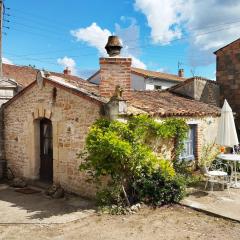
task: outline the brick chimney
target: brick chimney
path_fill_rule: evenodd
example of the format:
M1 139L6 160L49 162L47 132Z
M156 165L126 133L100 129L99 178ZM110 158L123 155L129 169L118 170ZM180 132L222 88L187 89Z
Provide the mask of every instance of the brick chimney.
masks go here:
M105 97L111 97L115 94L116 87L120 87L123 91L122 96L126 100L131 98L131 92L130 94L131 86L131 67L132 59L130 58L119 57L122 46L120 41L117 36L110 36L107 43L106 48L109 57L99 59L100 69L100 79L99 90L101 95Z
M184 77L184 69L179 69L178 72L178 76L182 78Z
M67 67L66 67L63 72L65 76L66 75L71 75L71 70Z

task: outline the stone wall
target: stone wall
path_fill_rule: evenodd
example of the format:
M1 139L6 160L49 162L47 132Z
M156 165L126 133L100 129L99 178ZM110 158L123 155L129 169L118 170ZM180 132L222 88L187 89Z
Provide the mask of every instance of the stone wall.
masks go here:
M209 104L217 106L219 106L219 86L216 82L209 80L204 79L197 77L185 81L189 81L184 84L179 86L172 90L172 91L199 101Z
M41 89L35 84L27 89L23 94L10 104L6 106L4 111L5 131L5 149L8 166L12 168L16 176L21 176L30 179L35 179L39 178L40 155L39 152L39 128L38 124L40 119L44 117L52 120L53 132L53 178L54 182L59 182L66 190L90 197L94 195L95 189L93 185L85 183L86 175L78 170L80 163L77 155L84 147L85 141L89 128L100 115L100 103L84 97L78 96L64 89L55 86L50 83L45 83L45 86Z
M195 86L194 99L209 104L217 106L219 106L219 100L220 92L219 86L216 82L199 78L195 78L194 82Z
M221 105L223 104L224 99L228 99L227 100L235 113L237 113L236 117L239 128L240 126L240 100L239 102L240 94L240 40L238 40L220 50L216 52L217 60L217 74L216 79L218 84L220 85Z

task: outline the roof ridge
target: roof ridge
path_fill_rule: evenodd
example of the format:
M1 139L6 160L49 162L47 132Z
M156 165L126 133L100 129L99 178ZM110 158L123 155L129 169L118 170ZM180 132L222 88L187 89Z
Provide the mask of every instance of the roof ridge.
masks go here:
M168 80L176 82L180 82L186 80L186 78L184 77L180 77L176 74L162 72L158 71L150 70L146 69L138 68L132 66L131 68L131 72L142 76L144 77L159 78L161 79L162 78L166 77L166 80ZM89 82L90 82L90 80L98 74L100 73L100 69L99 69L91 76L86 80Z
M81 96L86 96L84 97L90 98L95 101L101 103L105 103L106 101L107 100L103 97L89 90L82 87L78 87L72 84L57 76L51 76L57 78L55 79L50 76L48 77L43 77L43 81L45 81L51 84L57 85L58 86L69 91L74 94L78 95L81 94ZM4 102L3 106L6 107L16 100L16 99L22 95L31 88L38 83L37 82L36 80L35 80L28 85L19 92L9 100L5 103ZM61 79L56 79L59 78Z
M58 74L63 75L65 74L61 72L57 72L49 70L37 68L30 66L26 65L22 65L12 64L4 63L2 64L10 67L23 68L24 68L35 71L38 71L43 70L53 74ZM69 76L78 78L85 81L86 80L76 75L67 75Z
M131 69L136 69L137 70L151 72L155 73L159 73L163 74L170 75L174 76L179 77L177 74L169 73L158 71L146 69L139 68L135 67L131 67Z

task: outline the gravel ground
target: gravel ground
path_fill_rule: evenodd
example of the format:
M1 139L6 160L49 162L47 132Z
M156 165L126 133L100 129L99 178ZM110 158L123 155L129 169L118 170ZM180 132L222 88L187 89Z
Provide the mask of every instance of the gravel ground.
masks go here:
M10 224L0 225L0 238L5 240L12 239L34 240L43 239L54 239L58 240L67 239L99 240L102 239L107 240L124 239L133 240L168 239L166 240L177 239L179 240L184 239L200 239L236 240L240 239L240 223L209 216L191 209L176 205L176 206L160 208L156 209L144 208L136 214L132 215L122 216L101 215L95 214L80 220L64 224Z

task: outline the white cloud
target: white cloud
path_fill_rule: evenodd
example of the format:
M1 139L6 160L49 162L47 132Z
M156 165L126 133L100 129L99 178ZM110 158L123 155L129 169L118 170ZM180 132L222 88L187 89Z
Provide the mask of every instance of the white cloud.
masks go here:
M190 33L192 32L191 29L203 29L192 33L192 43L196 46L205 51L218 49L219 48L238 38L240 34L239 22L235 22L239 20L240 4L240 0L230 0L226 1L222 0L216 1L217 0L201 1L197 1L191 0L191 14L189 14L188 24L187 26Z
M68 69L71 70L71 74L73 75L77 75L76 64L75 60L66 56L65 57L57 59L57 63L62 66L63 66L65 70L66 67L70 68Z
M135 0L135 8L146 16L148 24L151 30L151 38L154 43L163 45L168 44L173 40L188 36L187 38L190 45L190 55L194 55L194 59L190 57L191 64L196 65L206 65L213 61L214 58L212 54L213 51L231 42L240 36L239 20L240 4L240 0L210 0L206 1L186 0Z
M167 73L169 71L165 70L167 69L162 67L156 70L158 72Z
M147 17L148 24L151 29L151 37L154 43L159 43L163 45L168 44L171 40L182 37L181 25L185 19L183 14L185 10L184 3L187 1L179 0L135 0L135 8L143 13Z
M140 49L139 42L140 32L139 27L136 23L136 20L133 18L122 16L121 16L120 20L126 23L126 22L130 21L130 25L129 26L124 28L119 25L120 24L115 24L115 34L121 38L123 45L122 54L120 55L127 57L131 57L132 59L132 66L135 67L145 69L148 67L137 57L140 55Z
M94 22L88 27L84 28L80 28L76 30L71 30L70 33L75 37L77 41L80 41L88 43L90 46L95 47L97 48L100 53L100 54L105 55L105 46L107 42L109 36L113 34L107 29L103 29L101 28Z
M2 60L3 63L13 65L13 63L10 59L3 57Z
M131 55L129 55L127 56L132 58L132 66L138 68L146 69L147 67L142 61L135 57Z
M106 56L105 46L107 42L109 36L115 34L120 37L124 47L123 47L121 56L128 57L132 57L132 65L136 67L142 68L146 69L146 65L137 57L139 53L138 39L139 37L139 28L136 24L136 22L134 18L121 17L121 20L125 22L129 20L131 21L130 25L125 28L121 28L120 24L115 24L115 33L111 33L108 29L103 29L95 23L93 23L89 26L85 28L78 28L80 29L70 31L72 35L76 38L77 41L81 41L86 43L90 46L94 47L98 50L100 54Z

